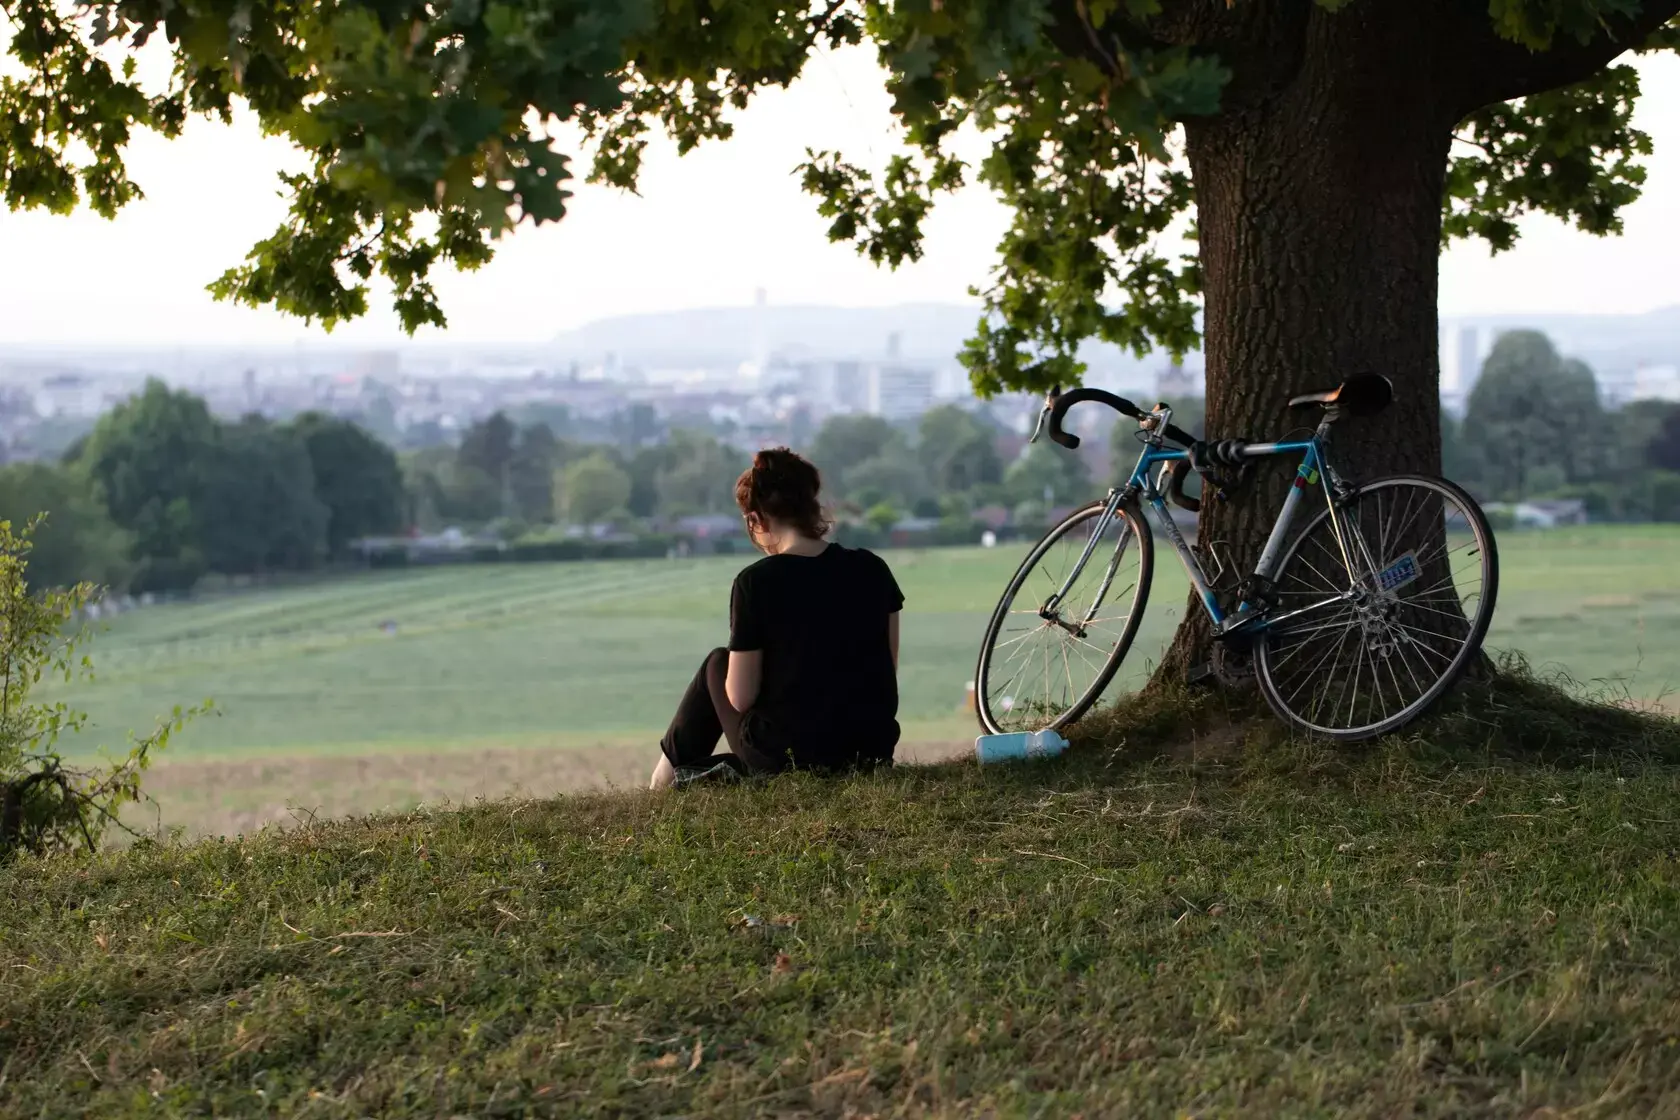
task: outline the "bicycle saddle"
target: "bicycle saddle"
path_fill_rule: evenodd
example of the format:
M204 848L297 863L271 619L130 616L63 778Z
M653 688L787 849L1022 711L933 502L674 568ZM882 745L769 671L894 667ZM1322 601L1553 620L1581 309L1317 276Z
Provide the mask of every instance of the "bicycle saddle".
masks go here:
M1393 386L1388 378L1379 374L1360 374L1350 377L1334 389L1305 393L1293 397L1288 401L1290 408L1302 408L1317 405L1335 409L1346 415L1363 416L1375 414L1388 406L1393 400Z

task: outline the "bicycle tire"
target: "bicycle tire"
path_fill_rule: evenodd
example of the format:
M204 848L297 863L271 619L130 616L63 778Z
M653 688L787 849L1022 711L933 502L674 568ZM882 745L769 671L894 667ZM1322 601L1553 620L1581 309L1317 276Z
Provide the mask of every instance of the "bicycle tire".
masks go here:
M1108 686L1133 642L1147 605L1153 570L1153 539L1135 501L1119 508L1115 517L1126 525L1138 554L1138 570L1131 609L1118 639L1088 687L1064 710L1035 729L1060 729L1080 719ZM1083 523L1100 514L1107 501L1096 501L1071 512L1034 546L1010 580L987 625L976 670L976 709L982 729L993 734L1028 728L1007 726L992 709L989 690L993 654L1015 598L1040 562L1058 542Z
M1459 680L1481 649L1496 605L1498 586L1498 561L1496 540L1482 510L1464 489L1442 478L1422 475L1392 475L1357 487L1336 505L1342 511L1379 492L1410 486L1430 490L1451 499L1465 515L1481 564L1481 578L1474 618L1465 620L1469 628L1444 672L1426 690L1420 686L1420 695L1390 716L1354 727L1335 727L1296 712L1292 698L1284 696L1271 659L1278 655L1278 631L1268 631L1255 652L1256 678L1263 696L1277 716L1295 728L1339 741L1359 741L1395 732L1426 714ZM1393 648L1419 645L1410 636L1396 641L1392 631L1408 627L1398 622L1379 632L1362 618L1343 627L1348 634L1358 625L1362 633L1355 643L1355 656L1365 658L1359 643L1385 644L1390 648L1380 658L1390 662ZM1330 509L1324 508L1292 539L1277 569L1280 587L1287 581L1302 547L1330 519ZM1383 688L1376 655L1372 655L1372 682L1381 698ZM1397 592L1391 595L1392 610L1397 612L1406 601ZM1383 572L1393 558L1385 555L1373 559ZM1405 525L1397 532L1392 546L1400 549ZM1398 673L1390 663L1389 670L1399 692ZM1446 614L1437 607L1424 607L1430 612ZM1445 561L1454 550L1449 548L1441 557ZM1381 639L1365 637L1374 633L1384 634ZM1356 693L1349 710L1359 702Z

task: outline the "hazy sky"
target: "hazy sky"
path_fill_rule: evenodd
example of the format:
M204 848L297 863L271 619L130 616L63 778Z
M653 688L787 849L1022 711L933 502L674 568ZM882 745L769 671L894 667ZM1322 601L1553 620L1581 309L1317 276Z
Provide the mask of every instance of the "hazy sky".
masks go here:
M986 191L976 188L943 202L929 223L925 259L895 273L877 269L824 237L824 224L792 173L807 148L837 148L858 162L880 162L892 149L886 99L869 53L818 57L792 90L764 95L738 120L736 137L680 159L666 146L646 163L640 198L580 184L566 220L542 229L526 227L501 243L495 262L476 273L438 276L451 341L537 341L596 318L634 312L750 303L760 286L774 303L877 305L911 301L958 301L985 276L1005 216ZM0 211L0 343L253 343L329 337L279 313L218 305L203 288L271 229L285 212L274 175L292 153L244 119L229 128L197 119L175 143L144 136L131 147L130 171L148 195L110 223L84 211L68 217ZM1656 142L1644 198L1626 211L1626 236L1599 240L1544 218L1529 219L1516 250L1492 259L1480 245L1456 245L1442 260L1443 315L1514 311L1640 311L1680 303L1680 60L1667 56L1641 64L1645 91L1635 120ZM333 332L334 341L369 343L400 339L395 320L376 296L370 316Z

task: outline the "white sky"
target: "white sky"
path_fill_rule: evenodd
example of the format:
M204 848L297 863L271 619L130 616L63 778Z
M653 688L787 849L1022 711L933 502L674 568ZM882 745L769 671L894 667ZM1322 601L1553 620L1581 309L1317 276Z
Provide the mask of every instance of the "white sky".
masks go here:
M855 162L878 163L892 151L887 100L867 51L816 58L793 89L764 94L738 120L736 137L678 159L668 146L654 152L645 166L640 197L580 184L565 221L540 229L525 227L501 243L495 262L476 273L437 276L451 341L541 341L569 327L614 314L750 303L761 286L774 304L881 305L914 301L961 301L986 275L1005 212L979 187L943 201L929 224L925 258L894 273L877 269L824 236L825 225L792 173L807 148L837 148ZM177 142L142 136L131 146L130 171L148 195L109 223L85 211L66 217L0 211L0 343L269 343L330 337L280 313L213 302L203 288L272 228L285 212L274 175L290 152L245 118L228 127L196 119ZM1544 218L1528 219L1517 249L1493 259L1478 245L1457 245L1442 258L1441 309L1446 316L1503 312L1639 312L1680 302L1680 58L1642 61L1644 92L1635 120L1656 142L1643 199L1626 211L1624 238L1596 239ZM332 332L334 342L370 344L403 337L376 292L369 317Z

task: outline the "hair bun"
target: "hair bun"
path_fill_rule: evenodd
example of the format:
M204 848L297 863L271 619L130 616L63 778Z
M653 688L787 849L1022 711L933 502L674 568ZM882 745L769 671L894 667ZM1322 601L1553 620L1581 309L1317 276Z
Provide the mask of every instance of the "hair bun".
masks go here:
M819 495L821 483L820 474L813 464L785 446L759 449L754 455L751 466L737 481L736 498L743 513L756 514L793 525L806 536L817 538L828 532L829 524L821 509Z
M805 461L786 448L762 448L755 454L753 468L758 471L775 472L782 471L795 466L809 466Z

